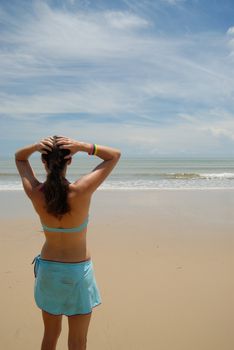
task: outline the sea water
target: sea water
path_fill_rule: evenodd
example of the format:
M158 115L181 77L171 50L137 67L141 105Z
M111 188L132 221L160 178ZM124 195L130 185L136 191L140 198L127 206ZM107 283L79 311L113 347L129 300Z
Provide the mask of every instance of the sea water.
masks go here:
M228 158L217 158L161 157L126 157L122 156L116 167L99 188L101 190L143 190L166 189L234 189L234 159ZM22 190L22 184L15 165L14 157L2 157L0 160L0 190ZM93 157L86 155L77 155L73 157L72 164L68 167L67 178L71 183L75 181L85 174L90 173L102 160L97 157ZM46 177L44 167L39 156L30 159L30 163L35 174L39 181L45 181Z

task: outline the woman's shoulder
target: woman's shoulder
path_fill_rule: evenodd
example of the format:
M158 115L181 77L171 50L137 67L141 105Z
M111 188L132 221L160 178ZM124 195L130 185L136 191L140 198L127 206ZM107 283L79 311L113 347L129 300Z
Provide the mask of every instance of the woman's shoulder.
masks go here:
M83 195L86 191L85 192L85 187L83 186L82 185L79 181L79 180L76 181L72 183L69 183L69 191L76 193L82 194L83 192Z
M38 199L39 198L40 198L44 197L44 183L39 182L34 188L32 193L31 200L33 201Z
M68 199L71 200L71 204L73 202L75 206L78 202L81 203L85 203L83 204L90 202L91 198L91 194L82 186L77 185L77 183L71 183L70 185L69 183Z

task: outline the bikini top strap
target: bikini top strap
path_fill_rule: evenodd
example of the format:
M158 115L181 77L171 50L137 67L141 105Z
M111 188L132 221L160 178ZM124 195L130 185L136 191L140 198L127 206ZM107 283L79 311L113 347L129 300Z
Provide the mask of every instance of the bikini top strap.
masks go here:
M67 233L78 232L82 231L86 226L87 228L89 218L88 216L85 220L80 226L71 228L52 228L47 226L43 224L42 225L43 229L49 232L63 232Z

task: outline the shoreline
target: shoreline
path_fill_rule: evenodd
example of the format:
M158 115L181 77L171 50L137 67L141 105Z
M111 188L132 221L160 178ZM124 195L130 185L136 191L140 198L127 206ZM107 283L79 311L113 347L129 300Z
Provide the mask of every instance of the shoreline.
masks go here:
M97 189L98 192L107 191L175 191L187 191L187 190L191 191L195 190L196 191L210 191L208 190L216 191L214 190L220 191L224 190L225 191L229 190L234 191L234 187L178 187L172 188L174 187L169 188L165 187L166 188L103 188ZM23 192L24 194L24 190L22 189L1 189L0 192L0 194L6 192Z

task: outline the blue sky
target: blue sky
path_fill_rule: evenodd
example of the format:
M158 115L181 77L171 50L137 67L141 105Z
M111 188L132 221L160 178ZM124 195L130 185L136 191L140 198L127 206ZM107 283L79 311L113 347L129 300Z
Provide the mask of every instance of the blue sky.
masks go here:
M119 147L124 155L173 156L234 156L234 1L196 0L114 0L64 0L6 1L0 0L0 155L11 154L18 147L34 142L48 135L61 134L83 141Z

